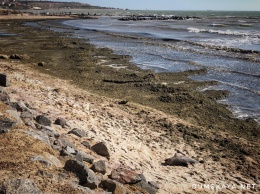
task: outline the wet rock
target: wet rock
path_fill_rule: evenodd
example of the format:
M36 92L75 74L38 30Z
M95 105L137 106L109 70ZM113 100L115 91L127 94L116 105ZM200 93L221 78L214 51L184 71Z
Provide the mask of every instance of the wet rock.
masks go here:
M65 170L72 172L79 178L80 182L80 184L87 187L91 189L95 189L97 188L99 183L97 178L96 177L95 173L90 169L89 169L82 163L76 160L72 159L68 160L67 160L65 164Z
M28 179L18 178L17 179L13 179L6 181L3 185L1 189L0 187L0 193L9 194L27 194L31 193L36 194L42 194L41 190L39 189L35 183Z
M102 180L100 184L100 187L109 192L121 194L122 192L122 194L127 193L127 189L121 184L115 181L108 179L104 180Z
M11 85L10 82L9 78L6 74L0 73L0 85L6 87L10 86Z
M137 173L128 167L122 166L120 166L116 169L112 170L110 177L112 179L124 184L135 184L141 181L142 181L142 177Z
M4 117L0 119L0 134L9 132L12 128L13 127L16 125L16 122L13 121L8 118Z
M84 130L76 128L73 129L67 133L69 134L73 134L79 137L85 137L86 136L86 132Z
M54 123L57 125L59 125L63 127L64 128L67 124L66 120L63 118L57 118Z
M47 117L43 115L38 115L36 118L36 122L42 125L47 126L51 126L51 120Z
M105 142L101 142L99 143L98 143L92 146L91 149L92 150L97 153L97 154L108 158L109 160L110 156L110 151L107 146Z
M90 143L87 141L83 141L82 143L85 147L90 149L91 147Z
M95 172L98 172L102 174L105 174L106 172L106 166L104 161L102 160L100 160L96 162L92 165L91 169Z
M179 154L176 153L173 157L166 159L164 164L166 165L175 166L186 166L187 168L188 164L193 164L197 162L197 161L185 156L183 156Z

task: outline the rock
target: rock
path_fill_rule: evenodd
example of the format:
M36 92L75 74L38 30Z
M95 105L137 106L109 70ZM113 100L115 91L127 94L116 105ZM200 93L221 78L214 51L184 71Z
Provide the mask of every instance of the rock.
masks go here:
M10 59L17 59L22 60L20 59L25 59L25 60L30 58L28 55L24 54L25 55L17 54L12 54L10 57Z
M90 143L87 141L83 141L82 143L85 147L90 149L91 147Z
M135 184L141 181L142 181L142 177L137 173L130 169L129 167L120 166L116 169L112 170L110 177L112 179L124 184Z
M45 144L50 145L50 141L48 136L42 132L40 131L27 131L21 130L21 131L34 138L43 142L43 143L47 143Z
M26 118L33 119L34 115L28 111L24 111L26 112L22 112L20 116L21 118L25 119Z
M40 67L42 67L46 65L45 62L39 62L38 65Z
M20 117L20 113L19 113L15 110L6 110L6 111L16 122L20 124L21 123L23 123Z
M67 160L65 164L65 170L72 172L79 178L80 184L87 187L91 189L95 189L97 188L99 183L97 178L96 178L95 174L92 170L87 168L84 164L76 160L72 159L68 160Z
M85 137L86 136L86 132L84 130L76 128L73 129L67 133L69 134L73 134L79 137Z
M61 156L68 156L69 155L70 156L78 154L77 153L77 151L69 146L65 146L67 147L63 147L60 153Z
M106 166L104 161L102 160L100 160L96 162L92 165L91 169L95 172L98 172L102 174L105 174L106 172Z
M0 190L0 193L11 194L42 194L41 190L39 190L39 189L35 183L28 179L18 178L14 179L12 179L5 182L4 182L3 186Z
M0 119L0 134L9 132L12 128L13 127L16 125L16 122L13 121L8 118L4 117Z
M100 187L109 192L111 192L115 194L123 194L127 193L127 189L121 184L112 180L108 179L104 180L102 180L100 184Z
M67 123L65 119L61 118L57 118L54 123L57 125L59 125L63 127L64 128Z
M5 102L3 103L7 103L11 100L10 99L9 95L5 92L1 93L0 94L0 101Z
M92 150L97 153L97 154L108 158L109 160L110 156L110 152L105 142L102 142L98 143L92 146L91 149Z
M123 101L119 101L118 104L120 105L124 105L128 103L128 101L126 100L121 100Z
M81 191L80 194L97 194L97 193L86 187L84 187L73 182L70 182L70 185L74 188Z
M58 141L61 147L65 147L68 146L76 150L76 149L75 145L68 140L65 136L66 135L62 135L59 137L59 141Z
M76 155L75 154L75 159L80 162L83 162L83 157L78 151Z
M45 165L46 167L50 168L52 165L52 163L47 160L43 157L39 155L35 155L37 156L33 156L31 159L32 161L36 161L41 163Z
M9 59L9 56L7 55L2 55L1 53L0 58L1 59Z
M147 182L144 180L141 181L136 184L136 185L140 187L146 191L150 194L156 194L159 188L159 187L156 183L152 182Z
M93 164L94 160L94 157L90 155L83 152L78 152L82 157L84 159L82 160L91 164Z
M165 165L176 166L186 166L187 168L188 164L193 164L197 162L197 161L194 160L188 157L184 156L181 155L176 153L174 156L165 160Z
M42 126L41 125L40 130L46 134L51 137L56 137L56 138L60 137L60 133L53 129L52 127L48 126Z
M59 159L56 157L50 154L46 153L46 158L55 166L59 168L63 167L63 166Z
M24 103L20 101L21 102L17 102L16 101L12 102L9 102L8 105L14 108L18 111L20 112L27 111L29 110Z
M47 126L51 126L51 120L45 116L43 115L38 115L36 118L36 122L42 125Z
M10 86L11 85L10 82L9 77L6 76L8 75L1 73L0 74L0 85L6 87Z

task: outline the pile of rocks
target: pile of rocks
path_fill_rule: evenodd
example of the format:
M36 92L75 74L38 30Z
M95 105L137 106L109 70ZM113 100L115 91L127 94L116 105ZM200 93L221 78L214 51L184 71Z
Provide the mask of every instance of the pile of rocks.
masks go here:
M153 182L148 182L145 177L129 167L125 165L118 166L108 172L107 165L110 160L111 152L105 141L94 143L86 141L81 142L85 149L88 149L88 153L82 152L78 148L68 137L83 138L87 137L86 131L79 128L71 128L66 119L60 117L53 120L44 114L40 114L37 109L32 108L28 103L13 99L11 94L16 92L14 91L7 93L5 87L10 86L10 81L6 74L0 74L0 104L6 108L1 109L0 124L0 133L2 139L7 134L18 131L34 139L43 143L52 150L59 153L59 159L50 153L46 156L40 154L34 156L29 160L39 163L47 168L54 166L58 169L64 169L67 174L74 174L78 181L70 181L71 185L82 193L95 193L96 190L104 192L123 193L131 192L133 188L141 193L156 193L159 188L157 184ZM42 193L37 184L28 178L22 177L16 177L0 182L0 193ZM44 174L45 172L39 173Z
M179 20L196 19L202 19L202 18L194 16L182 16L166 15L167 16L161 15L132 15L124 17L118 19L118 20L123 21L132 21L130 20L134 21L149 20Z

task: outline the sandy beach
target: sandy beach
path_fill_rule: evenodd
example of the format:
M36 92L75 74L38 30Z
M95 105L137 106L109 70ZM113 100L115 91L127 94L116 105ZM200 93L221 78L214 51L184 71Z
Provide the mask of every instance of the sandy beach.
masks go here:
M212 82L198 82L188 79L188 75L203 73L203 71L192 71L177 73L161 73L157 74L148 70L141 70L129 62L129 56L116 56L111 50L104 48L97 48L78 39L67 36L72 29L63 27L60 33L55 33L38 27L34 28L22 25L22 21L10 20L0 20L1 32L13 34L12 36L0 36L0 55L10 56L16 54L23 57L10 59L0 59L0 72L5 74L10 78L11 86L3 88L13 100L27 104L38 114L46 115L53 121L60 116L68 122L69 127L65 128L53 125L53 129L65 136L81 151L92 155L97 159L103 159L107 166L106 177L116 168L121 165L128 166L136 172L144 175L147 181L155 182L159 187L157 193L259 193L259 133L260 129L258 124L252 119L243 120L235 119L225 105L218 104L216 100L226 96L227 92L219 91L198 92L197 88L216 83ZM31 178L43 193L84 193L76 189L74 191L67 183L74 178L72 174L62 180L35 174L37 170L41 169L56 176L60 172L64 171L63 167L66 162L66 158L60 156L58 151L38 142L38 150L36 142L32 147L25 147L21 138L29 145L32 140L21 133L19 129L32 130L32 127L22 123L11 133L20 141L10 141L11 135L7 132L0 141L2 156L0 160L1 178L0 183L15 177ZM28 158L35 154L45 154L49 153L60 159L61 165L49 169L38 164L28 162ZM165 159L173 157L176 152L198 161L193 165L187 167L163 165ZM109 160L93 152L82 145L82 141L89 141L91 145L103 141L107 144L112 153ZM74 128L81 128L87 133L87 137L79 137L67 133ZM41 25L56 25L42 20ZM6 106L0 110L5 116ZM6 167L6 163L13 163L13 167ZM13 158L21 158L14 162ZM131 185L129 189L134 193ZM95 192L102 191L96 188ZM149 192L140 190L141 193Z

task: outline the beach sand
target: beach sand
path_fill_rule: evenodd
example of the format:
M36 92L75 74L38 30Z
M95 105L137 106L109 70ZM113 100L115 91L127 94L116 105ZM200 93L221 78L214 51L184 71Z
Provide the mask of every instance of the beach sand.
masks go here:
M225 106L216 103L216 99L225 96L226 92L218 92L210 91L203 94L195 89L212 83L199 83L188 79L186 76L202 72L193 71L181 73L166 73L156 74L150 71L140 70L129 62L129 56L116 56L108 49L102 48L98 49L77 39L65 37L64 33L58 33L22 26L16 21L0 21L1 29L17 36L0 37L0 54L10 55L15 53L26 57L22 59L0 59L0 72L7 74L11 81L11 86L5 89L8 93L12 93L12 98L28 103L39 113L44 114L53 120L58 117L62 117L67 120L71 128L78 127L84 129L87 133L87 138L79 138L72 135L67 137L84 152L90 152L81 146L81 142L86 139L92 143L101 141L105 141L111 150L111 159L107 161L108 175L114 167L124 164L144 175L148 181L154 181L160 186L158 193L213 193L219 191L225 193L256 193L259 173L259 125L251 119L244 121L235 119ZM172 157L176 153L181 153L199 162L185 167L163 165L164 159ZM52 183L47 178L45 182L35 181L42 190L50 192ZM217 185L222 186L233 185L233 188L226 188L216 191ZM25 177L30 175L29 166L27 171L23 171L20 176ZM67 134L68 130L56 128L62 134ZM7 172L5 179L19 174L17 173L11 174ZM250 189L240 188L243 184L250 184ZM200 188L202 184L214 186L209 188ZM125 99L128 103L118 103ZM14 152L18 156L23 153ZM33 180L38 180L34 175ZM72 29L64 29L68 32ZM124 68L112 68L116 66ZM7 161L11 159L6 156ZM38 65L41 61L42 65Z

